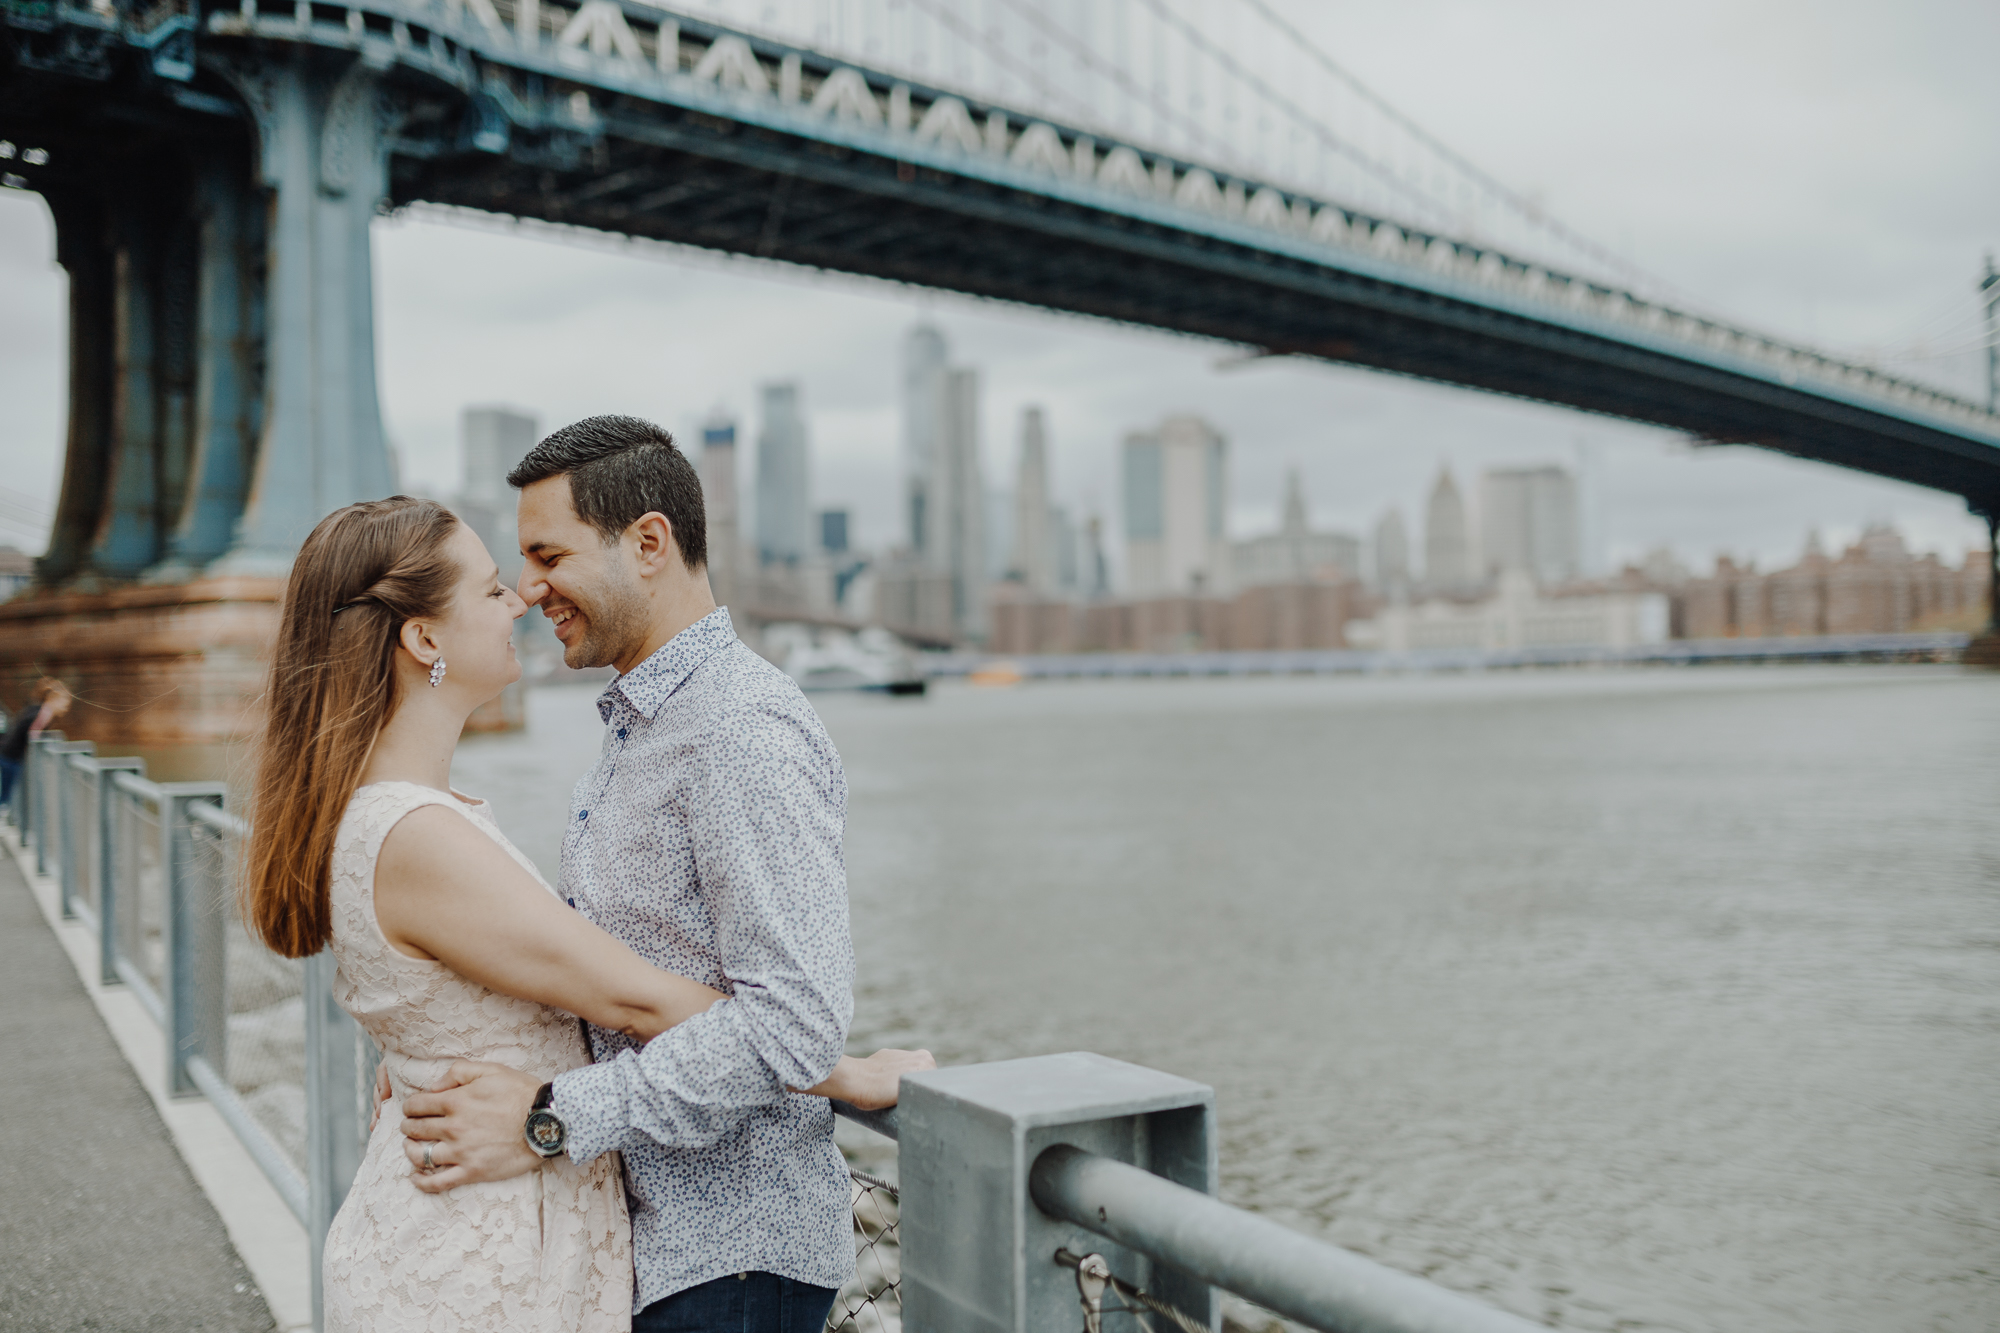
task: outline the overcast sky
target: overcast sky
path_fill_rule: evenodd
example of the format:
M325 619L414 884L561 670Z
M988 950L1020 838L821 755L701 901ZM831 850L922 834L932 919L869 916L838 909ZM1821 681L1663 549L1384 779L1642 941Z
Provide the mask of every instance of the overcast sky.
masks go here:
M715 405L737 413L752 441L757 383L798 380L810 420L816 503L851 506L864 545L896 540L898 341L919 317L941 325L957 361L983 371L983 458L989 485L1011 489L1022 407L1040 403L1049 413L1058 500L1115 522L1117 438L1173 409L1202 412L1232 440L1232 527L1244 536L1274 525L1284 469L1299 466L1317 522L1361 530L1391 503L1413 518L1430 479L1447 462L1465 484L1488 465L1573 460L1582 444L1599 457L1608 553L1622 559L1664 543L1704 569L1719 550L1788 563L1813 525L1838 544L1872 521L1896 522L1917 547L1957 553L1984 534L1955 498L1742 449L1692 449L1668 432L1338 367L1283 361L1228 368L1226 346L895 287L665 249L559 243L496 223L477 227L406 214L376 227L378 351L385 418L409 484L443 495L456 484L458 411L470 403L514 403L550 427L599 411L637 412L689 433ZM1342 64L1448 143L1573 226L1623 251L1698 306L1828 348L1931 350L1969 342L1981 256L2000 246L2000 5L1781 3L1355 3L1279 1ZM44 207L33 195L0 190L0 397L7 415L7 493L53 507L64 419L63 284ZM1955 356L1898 365L1977 395L1983 356L1967 346Z

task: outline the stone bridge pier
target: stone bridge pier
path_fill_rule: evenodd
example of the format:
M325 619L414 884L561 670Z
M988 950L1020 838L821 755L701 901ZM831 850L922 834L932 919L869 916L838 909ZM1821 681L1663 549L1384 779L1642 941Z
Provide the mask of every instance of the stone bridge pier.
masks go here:
M202 60L234 99L168 86L168 97L79 96L72 67L38 99L31 46L0 78L0 135L12 141L27 184L42 194L55 220L58 260L69 276L69 413L67 451L54 529L32 593L0 607L0 694L17 706L38 674L65 678L80 698L65 730L112 746L179 752L193 769L212 768L250 725L291 554L319 517L342 504L395 490L375 384L369 224L385 191L384 137L390 115L378 71L357 55L302 49L254 60L219 52ZM44 62L87 60L71 46Z

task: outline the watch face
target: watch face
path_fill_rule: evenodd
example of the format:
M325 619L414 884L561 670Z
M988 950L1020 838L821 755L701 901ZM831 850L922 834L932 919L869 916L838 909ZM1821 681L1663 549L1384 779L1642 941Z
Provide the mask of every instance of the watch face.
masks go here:
M532 1111L526 1121L526 1132L530 1146L539 1154L545 1157L552 1157L562 1150L566 1141L566 1128L558 1116L546 1109Z

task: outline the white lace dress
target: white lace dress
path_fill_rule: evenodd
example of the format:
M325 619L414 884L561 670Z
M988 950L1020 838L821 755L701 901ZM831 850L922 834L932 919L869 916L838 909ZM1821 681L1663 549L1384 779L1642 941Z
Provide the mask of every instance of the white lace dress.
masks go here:
M483 1330L620 1331L629 1329L633 1281L630 1232L620 1158L611 1152L580 1168L562 1156L514 1179L465 1185L438 1196L416 1190L393 1103L375 1126L360 1170L327 1236L324 1257L325 1327L330 1333L475 1333ZM331 871L332 948L337 964L335 998L380 1046L397 1100L432 1086L459 1057L498 1062L547 1079L590 1061L576 1017L494 992L461 978L442 963L402 955L385 940L374 911L374 870L383 841L402 816L425 805L442 805L469 819L547 888L547 884L495 826L488 808L415 783L374 783L355 792L338 830Z

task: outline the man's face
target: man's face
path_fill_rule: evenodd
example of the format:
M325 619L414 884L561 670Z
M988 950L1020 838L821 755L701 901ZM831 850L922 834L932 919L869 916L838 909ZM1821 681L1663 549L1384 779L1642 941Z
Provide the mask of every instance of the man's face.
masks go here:
M573 510L568 476L557 476L530 484L519 494L518 523L520 545L525 561L518 591L527 604L540 607L564 647L564 663L572 669L609 665L626 656L645 638L648 605L636 569L636 547L622 539L606 542L596 529L581 520Z

